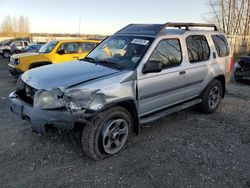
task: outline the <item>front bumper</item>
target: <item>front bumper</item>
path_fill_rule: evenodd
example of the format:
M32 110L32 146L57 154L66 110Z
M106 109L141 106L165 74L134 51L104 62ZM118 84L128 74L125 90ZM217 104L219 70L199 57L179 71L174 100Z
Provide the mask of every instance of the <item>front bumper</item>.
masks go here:
M64 110L43 110L34 108L33 106L21 100L15 93L16 92L12 92L9 96L10 104L10 110L21 119L30 121L32 129L39 133L44 133L45 131L45 126L47 125L51 125L56 128L57 128L61 131L67 131L73 128L75 123L78 121L83 120L83 115L85 111L84 110L75 112L72 112Z
M8 66L9 73L16 79L18 79L21 75L22 73L23 75L23 71L20 70L15 68L13 65L9 63Z
M237 69L234 73L234 76L238 78L239 79L246 80L250 80L250 71L248 71L242 72L238 70L237 72Z

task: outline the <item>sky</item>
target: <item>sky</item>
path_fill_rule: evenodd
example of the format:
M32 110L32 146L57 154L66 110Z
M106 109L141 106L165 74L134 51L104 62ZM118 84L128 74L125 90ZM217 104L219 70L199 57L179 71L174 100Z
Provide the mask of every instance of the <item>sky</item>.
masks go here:
M80 23L80 34L111 34L131 23L154 23L177 22L204 22L204 17L208 12L207 0L0 0L0 23L8 15L18 17L21 15L29 17L31 32L58 33L79 33L79 21Z

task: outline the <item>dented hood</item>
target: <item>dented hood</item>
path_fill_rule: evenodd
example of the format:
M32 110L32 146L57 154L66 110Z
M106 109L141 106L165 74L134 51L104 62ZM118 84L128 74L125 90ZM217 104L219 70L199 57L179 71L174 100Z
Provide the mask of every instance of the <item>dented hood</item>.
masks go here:
M119 72L119 71L111 68L100 65L95 64L84 61L79 61L75 61L64 63L49 65L29 70L22 75L22 80L32 87L37 89L41 89L60 88L60 87L67 88L71 86L83 83L91 80L96 79L110 75Z

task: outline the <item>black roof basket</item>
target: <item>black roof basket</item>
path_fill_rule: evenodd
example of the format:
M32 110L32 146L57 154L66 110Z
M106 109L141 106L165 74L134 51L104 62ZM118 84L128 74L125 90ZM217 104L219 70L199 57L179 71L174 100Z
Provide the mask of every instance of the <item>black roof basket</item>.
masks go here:
M218 29L216 25L212 24L193 23L181 23L167 22L169 23L161 24L130 24L118 31L117 34L137 34L152 35L154 36L159 34L163 32L165 33L166 28L169 27L175 27L181 29L190 30L191 27L201 27L212 28L215 30L213 31L218 31Z

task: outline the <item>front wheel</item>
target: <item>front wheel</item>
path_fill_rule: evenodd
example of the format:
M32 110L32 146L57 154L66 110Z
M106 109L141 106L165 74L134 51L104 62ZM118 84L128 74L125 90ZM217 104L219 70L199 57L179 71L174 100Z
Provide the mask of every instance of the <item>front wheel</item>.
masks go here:
M204 91L201 97L202 97L202 103L200 104L200 108L203 113L209 114L215 112L218 107L221 101L222 95L222 91L223 93L221 82L217 80L213 80L207 87Z
M10 52L6 51L3 52L3 57L5 58L9 58L10 56Z
M129 136L131 131L131 127L133 126L133 121L131 116L129 112L125 109L121 107L111 107L106 110L101 112L94 117L89 124L85 125L83 128L81 140L83 150L88 156L95 160L99 160L115 154L121 150L125 144Z

